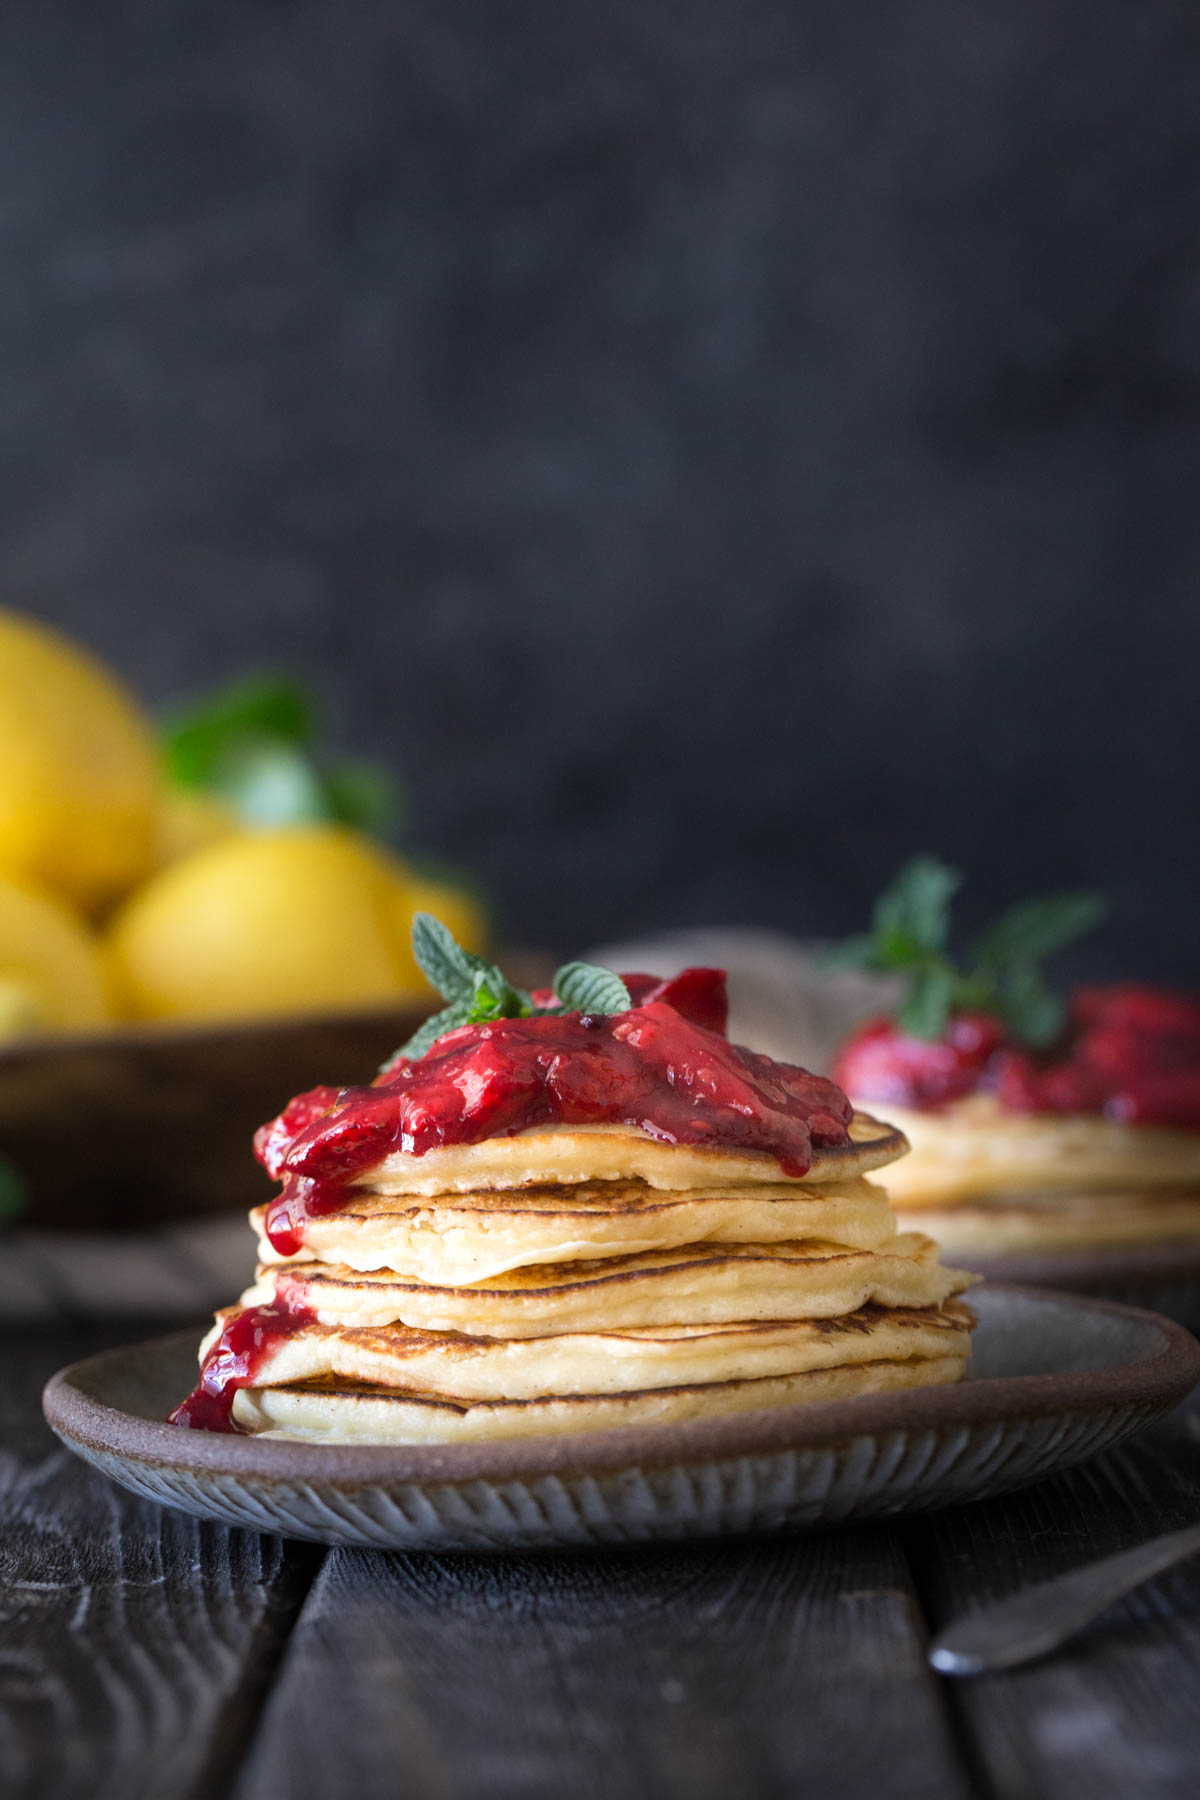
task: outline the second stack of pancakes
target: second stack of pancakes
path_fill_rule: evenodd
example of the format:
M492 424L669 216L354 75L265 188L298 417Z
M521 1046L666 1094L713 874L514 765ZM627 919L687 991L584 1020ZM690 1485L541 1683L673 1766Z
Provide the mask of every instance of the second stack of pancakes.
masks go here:
M905 1110L899 1115L914 1148L895 1177L895 1202L905 1223L934 1235L952 1254L983 1258L1095 1250L1119 1251L1200 1241L1200 1132L1174 1127L1129 1124L1099 1114L1019 1113L1003 1109L995 1096L983 1092L928 1113Z
M971 1277L941 1265L935 1243L919 1233L899 1233L885 1189L867 1177L905 1151L901 1133L857 1113L847 1146L817 1151L805 1177L788 1180L771 1160L664 1144L630 1127L547 1127L416 1157L394 1154L360 1180L339 1210L306 1222L302 1255L281 1259L265 1237L266 1207L251 1215L261 1243L256 1284L213 1330L249 1306L279 1307L297 1319L234 1402L233 1421L243 1431L324 1441L414 1443L472 1441L667 1421L950 1382L963 1374L974 1316L958 1298Z

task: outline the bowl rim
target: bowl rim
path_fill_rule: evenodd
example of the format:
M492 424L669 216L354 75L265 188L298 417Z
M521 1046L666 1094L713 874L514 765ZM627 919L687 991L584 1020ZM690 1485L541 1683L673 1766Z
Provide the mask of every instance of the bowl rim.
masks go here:
M28 1065L48 1063L65 1056L99 1055L203 1046L235 1038L263 1037L327 1030L331 1032L379 1027L394 1020L405 1026L410 1020L428 1018L438 999L431 989L427 1003L424 995L388 998L368 1006L312 1008L294 1012L267 1012L226 1019L145 1019L109 1021L89 1030L77 1029L21 1038L0 1045L0 1074Z

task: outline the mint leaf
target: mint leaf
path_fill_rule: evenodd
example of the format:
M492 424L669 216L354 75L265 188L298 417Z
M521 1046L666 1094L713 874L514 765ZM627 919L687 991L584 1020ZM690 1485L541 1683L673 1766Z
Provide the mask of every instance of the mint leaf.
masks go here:
M1006 972L999 988L997 1010L1012 1035L1031 1048L1045 1048L1059 1035L1065 1021L1065 1010L1060 1001L1047 989L1034 963L1012 965Z
M168 776L181 786L207 786L217 778L221 765L250 740L269 740L307 747L315 733L315 711L307 690L285 678L258 675L234 683L207 699L175 710L165 721L160 738Z
M427 912L417 912L412 921L412 946L415 959L425 976L450 1004L426 1021L379 1070L385 1075L401 1061L419 1059L441 1035L464 1024L485 1022L494 1019L530 1016L534 1010L530 993L511 984L497 966L464 949L441 921Z
M961 872L929 854L911 858L877 901L873 915L873 934L881 966L901 968L919 958L921 953L942 952L949 936L949 902L963 880Z
M492 975L500 986L505 982L499 970L482 958L462 948L445 925L428 912L416 912L412 922L412 947L415 960L428 981L448 1002L473 1001L477 975Z
M498 967L464 949L445 925L429 913L417 912L412 923L413 954L424 975L450 1004L425 1022L379 1070L386 1075L401 1062L422 1057L441 1036L458 1026L506 1018L530 1017L535 1011L530 993L510 983ZM561 966L554 979L554 990L563 1010L593 1013L612 1013L630 1010L632 999L621 977L600 966L576 962Z
M553 979L553 989L565 1010L586 1013L616 1013L628 1011L633 1003L626 985L617 974L606 968L581 962L572 962L561 967Z
M403 810L400 784L390 769L385 765L369 759L340 759L321 776L326 815L370 835L386 838L394 834Z
M1071 891L1022 902L1008 908L980 938L975 952L975 977L990 987L992 1009L999 1013L1013 1037L1036 1049L1052 1044L1065 1023L1065 1009L1045 985L1037 965L1040 960L1062 948L1098 923L1107 908L1099 895Z
M975 962L978 969L998 972L1014 964L1031 964L1058 951L1099 923L1107 909L1105 901L1097 894L1085 892L1065 892L1019 903L1006 910L981 937L976 949Z
M907 976L907 995L897 1017L903 1029L920 1038L941 1036L952 1011L980 1009L1000 1016L1012 1037L1037 1048L1051 1043L1063 1027L1064 1009L1042 980L1037 964L1098 923L1107 908L1099 895L1083 892L1065 892L1023 902L1007 909L979 939L971 964L964 970L949 954L950 901L962 882L961 872L931 855L912 858L875 903L871 933L852 937L825 957L826 967L855 967Z
M506 1010L504 990L498 990L491 985L486 977L481 975L478 979L474 996L464 1022L471 1024L482 1023L509 1016Z
M530 1016L534 1011L531 997L525 990L515 987L493 966L476 974L474 993L467 1017L466 1023L478 1023L493 1019Z
M930 1040L939 1038L945 1030L955 997L956 976L952 968L944 964L937 964L916 973L913 977L908 994L898 1013L898 1021L903 1031L916 1038Z

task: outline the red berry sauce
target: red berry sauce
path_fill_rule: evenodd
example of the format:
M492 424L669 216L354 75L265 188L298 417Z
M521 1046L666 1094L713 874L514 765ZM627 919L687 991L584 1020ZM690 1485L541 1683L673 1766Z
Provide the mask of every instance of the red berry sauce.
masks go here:
M1054 1058L1042 1061L1018 1049L1005 1050L997 1059L993 1074L997 1094L1004 1107L1021 1112L1100 1113L1119 1122L1200 1130L1200 999L1132 983L1078 990L1072 1000L1068 1038Z
M991 1059L1005 1040L999 1021L984 1013L963 1013L952 1016L942 1037L934 1040L919 1039L903 1032L894 1020L884 1017L867 1022L845 1042L834 1061L833 1076L837 1084L860 1099L923 1110L933 1110L976 1091L985 1076Z
M169 1415L168 1422L181 1426L218 1432L233 1432L232 1407L237 1390L255 1385L277 1344L298 1330L313 1315L302 1306L284 1308L278 1304L244 1309L228 1321L204 1359L197 1388Z
M627 1124L662 1141L769 1153L789 1175L801 1176L810 1168L813 1146L844 1144L852 1108L830 1081L730 1043L724 1035L726 1004L723 972L693 969L666 983L644 975L628 978L636 1006L623 1014L551 1014L463 1026L446 1034L419 1060L398 1064L369 1087L312 1090L257 1133L255 1153L283 1188L268 1211L267 1236L280 1255L296 1255L302 1243L304 1222L343 1205L347 1186L393 1151L419 1156L442 1145L469 1144L547 1124Z
M1067 1030L1051 1051L1036 1055L1006 1040L999 1023L985 1014L956 1014L943 1037L930 1042L906 1036L891 1019L876 1019L856 1032L840 1050L834 1066L834 1080L858 1099L931 1111L978 1091L993 1093L1003 1107L1014 1112L1098 1114L1129 1124L1156 1124L1200 1131L1200 999L1136 983L1079 989L1072 999Z

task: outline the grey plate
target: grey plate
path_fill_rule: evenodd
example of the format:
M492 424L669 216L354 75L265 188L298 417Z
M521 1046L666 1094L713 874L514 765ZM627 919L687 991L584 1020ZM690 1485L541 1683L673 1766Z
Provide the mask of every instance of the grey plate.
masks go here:
M1045 1291L994 1287L972 1297L980 1316L970 1380L956 1386L772 1410L670 1426L450 1447L318 1446L181 1430L161 1420L194 1380L196 1334L181 1334L90 1358L58 1373L44 1391L45 1417L66 1445L133 1491L211 1519L328 1543L419 1550L515 1550L657 1541L802 1527L950 1504L1020 1486L1111 1446L1179 1401L1200 1377L1200 1343L1167 1319L1104 1302Z

